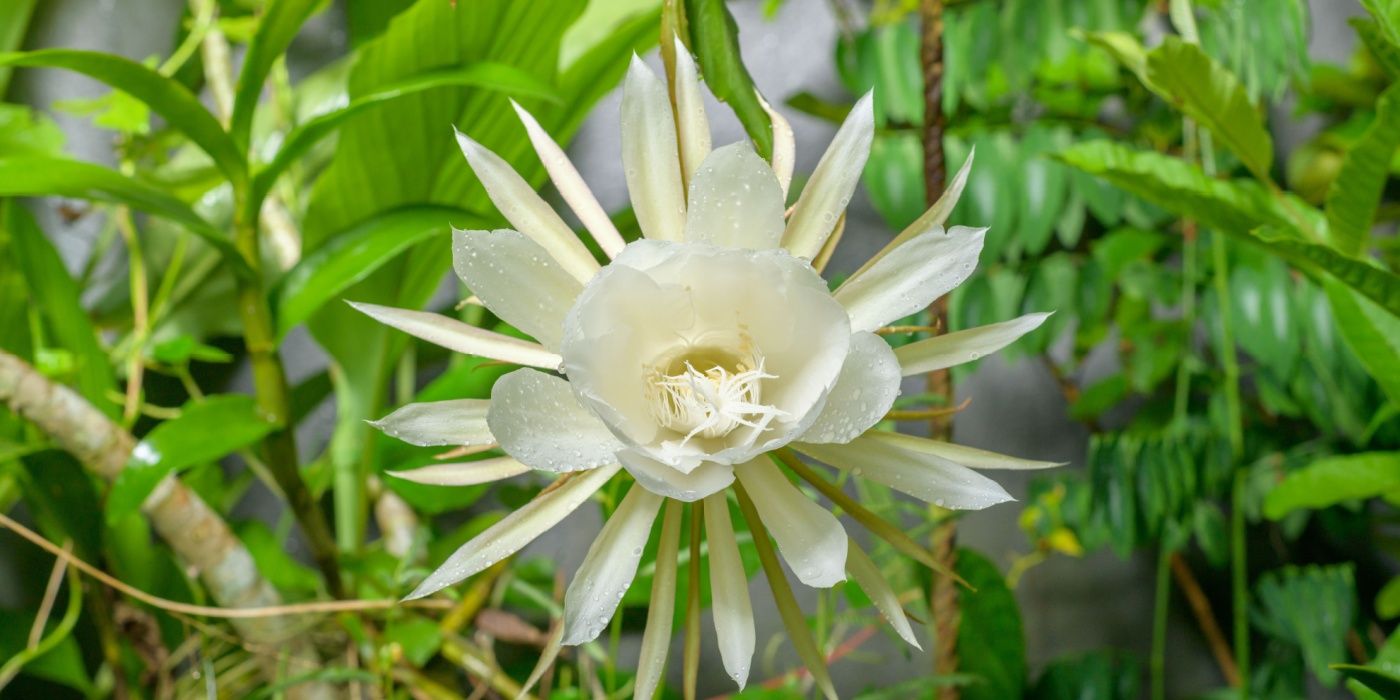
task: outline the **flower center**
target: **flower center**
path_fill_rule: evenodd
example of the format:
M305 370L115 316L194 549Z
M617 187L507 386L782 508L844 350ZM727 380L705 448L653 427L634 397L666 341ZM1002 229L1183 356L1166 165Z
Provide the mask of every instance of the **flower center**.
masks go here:
M773 418L786 415L784 411L762 403L762 380L777 378L763 370L763 357L757 353L747 356L716 347L688 347L682 353L673 355L652 367L647 385L651 413L663 427L686 434L682 445L697 435L708 438L722 437L741 425L764 430Z

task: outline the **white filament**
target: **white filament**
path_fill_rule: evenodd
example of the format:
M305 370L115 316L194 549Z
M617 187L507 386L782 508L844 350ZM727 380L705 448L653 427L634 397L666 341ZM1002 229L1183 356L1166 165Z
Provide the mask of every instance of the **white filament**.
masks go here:
M650 408L653 415L663 427L686 433L682 445L697 435L707 438L722 437L741 425L764 431L773 418L785 415L785 411L761 403L762 380L777 378L764 371L762 357L755 363L743 363L732 369L716 364L704 371L697 370L690 360L683 361L683 371L668 374L660 370L654 370L649 385Z

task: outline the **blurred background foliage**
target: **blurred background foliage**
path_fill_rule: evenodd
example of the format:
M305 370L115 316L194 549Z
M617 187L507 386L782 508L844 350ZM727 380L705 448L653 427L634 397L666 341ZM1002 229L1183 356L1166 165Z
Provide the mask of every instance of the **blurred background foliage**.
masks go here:
M991 227L978 274L950 299L953 330L1054 309L1050 322L1005 352L1043 365L1059 384L1069 414L1093 434L1084 463L1037 478L1020 514L1026 552L1008 568L966 549L957 570L977 591L963 594L958 674L892 685L870 678L860 698L922 697L949 686L966 698L1107 699L1166 696L1168 608L1184 601L1219 669L1217 697L1400 696L1400 595L1394 501L1400 490L1400 254L1393 228L1400 215L1400 1L1363 0L1355 54L1342 66L1308 58L1309 10L1302 0L949 0L944 16L946 148L950 165L977 154L955 223ZM384 475L442 457L373 432L364 423L408 401L485 396L506 367L442 352L355 314L340 299L453 311L442 294L447 229L504 225L446 135L456 123L542 186L544 175L508 103L517 99L563 144L617 84L632 54L655 47L663 13L696 53L710 89L727 102L764 151L769 127L738 55L737 28L721 0L658 3L593 0L344 0L333 14L318 0L192 0L174 27L174 51L139 62L63 48L0 54L0 97L17 68L76 70L110 87L100 98L52 105L112 131L113 168L65 157L65 134L44 111L0 102L0 244L0 348L74 390L140 444L115 480L100 479L15 413L0 413L0 508L127 585L169 601L219 605L217 581L195 578L179 550L157 545L141 504L173 473L227 525L280 602L397 599L458 545L537 493L544 483L529 477L491 489L426 487ZM7 697L270 697L361 692L371 697L513 697L531 673L559 613L562 572L548 558L515 558L458 588L448 610L387 607L291 619L319 662L268 664L269 644L245 627L119 594L10 536L20 605L0 612L0 687ZM841 30L831 52L848 95L785 95L787 109L838 123L858 95L874 88L878 129L863 188L893 236L924 210L919 2L832 0ZM1101 549L1156 558L1151 654L1106 649L1030 667L1013 589L1022 575L1050 557L1081 557ZM628 697L633 661L619 650L644 621L655 542L606 639L565 654L533 694L543 697ZM874 605L852 586L819 592L810 619L836 675L869 636L885 633ZM61 196L64 217L100 221L97 247L73 272L20 197ZM328 13L343 21L349 50L294 78L282 57L305 21ZM928 620L929 573L876 540L870 550L912 614ZM934 525L922 508L870 483L851 484L861 504L923 538ZM275 348L302 328L329 358L329 368L289 383ZM805 675L775 664L776 638L758 661L772 675L739 697L798 697L810 692ZM0 4L0 52L20 50L39 0ZM327 400L335 406L335 429L324 445L296 444L296 425ZM268 521L236 509L255 492L271 492L289 504ZM1271 127L1308 117L1321 128L1289 150ZM456 310L468 322L514 333L475 305ZM737 533L750 574L759 566L750 533ZM619 211L618 228L635 237L630 211Z

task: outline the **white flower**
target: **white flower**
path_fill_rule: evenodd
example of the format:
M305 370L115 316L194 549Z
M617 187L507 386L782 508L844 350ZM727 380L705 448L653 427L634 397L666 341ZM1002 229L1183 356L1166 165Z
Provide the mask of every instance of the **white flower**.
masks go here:
M623 155L632 203L645 238L627 246L563 152L524 110L516 108L555 186L611 261L603 268L553 209L499 157L459 133L461 149L513 230L454 232L455 271L486 307L539 342L509 338L435 314L360 304L356 308L394 327L450 349L526 366L498 380L490 399L408 405L375 424L390 434L416 444L501 448L509 456L396 474L433 484L472 484L538 470L564 475L537 497L459 549L409 596L421 598L474 574L518 550L573 511L623 469L636 481L591 547L566 596L563 644L578 644L595 638L611 618L635 573L655 519L665 501L705 501L716 623L724 665L742 687L755 645L747 588L729 520L726 490L737 478L798 579L811 586L830 587L851 573L905 639L915 644L910 625L874 565L850 540L837 518L798 488L765 453L784 447L947 508L981 508L1011 499L999 485L970 468L1038 468L1050 465L872 429L889 412L903 377L978 359L1040 325L1046 313L891 348L875 330L926 307L970 276L982 245L983 230L941 227L965 181L970 158L946 197L833 293L809 261L823 251L856 186L874 133L870 95L857 103L789 214L783 213L794 149L788 124L772 109L776 155L766 163L745 142L712 149L695 68L686 49L678 45L677 120L665 85L638 59L627 76L622 107ZM650 614L667 618L663 630L647 634L638 688L655 687L669 634L670 593L659 582ZM662 538L677 537L669 523Z

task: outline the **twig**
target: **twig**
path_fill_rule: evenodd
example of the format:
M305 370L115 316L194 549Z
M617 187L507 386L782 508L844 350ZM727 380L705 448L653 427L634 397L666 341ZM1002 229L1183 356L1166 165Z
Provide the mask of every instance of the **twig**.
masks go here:
M230 608L190 604L159 597L133 587L110 575L5 515L0 513L0 525L47 551L98 581L139 601L163 610L197 616L227 619L247 619L388 609L398 607L437 609L452 609L454 602L444 599L423 599L411 601L376 600L319 601L306 603L238 608Z
M67 559L57 558L46 586L45 593L37 612L28 637L26 648L33 649L39 644L43 636L43 632L56 599L58 590L67 567ZM68 540L64 544L62 548L64 552L71 552L72 541Z
M1229 685L1238 686L1240 680L1237 666L1231 651L1230 646L1216 621L1210 602L1204 593L1189 566L1178 552L1171 556L1170 563L1173 577L1187 599L1188 603L1224 677Z

